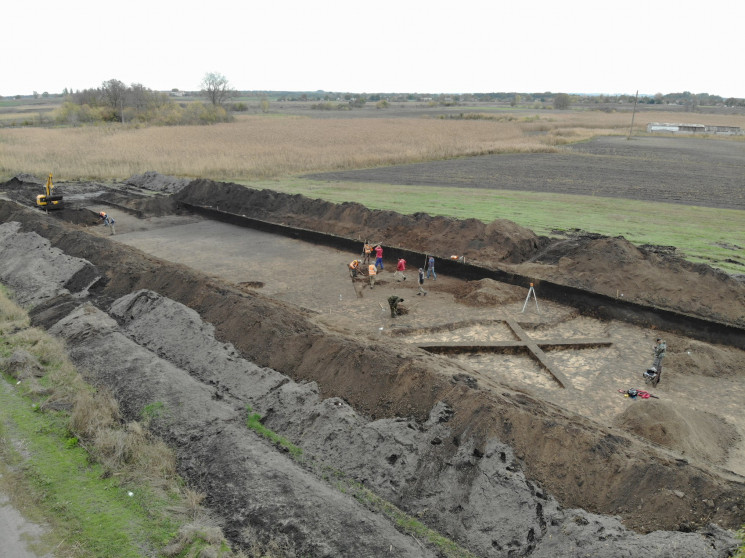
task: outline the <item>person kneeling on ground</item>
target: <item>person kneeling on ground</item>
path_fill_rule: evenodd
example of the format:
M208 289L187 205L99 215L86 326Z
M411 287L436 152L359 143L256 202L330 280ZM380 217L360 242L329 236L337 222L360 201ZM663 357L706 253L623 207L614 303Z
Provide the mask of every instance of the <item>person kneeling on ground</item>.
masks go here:
M388 299L389 306L391 311L391 317L393 318L397 317L398 311L398 305L400 302L404 302L404 299L399 297L395 295L391 295Z

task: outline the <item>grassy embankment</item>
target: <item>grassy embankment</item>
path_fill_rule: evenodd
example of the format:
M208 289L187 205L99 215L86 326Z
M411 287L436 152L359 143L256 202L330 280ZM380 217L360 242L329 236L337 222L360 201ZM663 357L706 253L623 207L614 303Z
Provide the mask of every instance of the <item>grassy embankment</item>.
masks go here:
M29 545L40 555L50 552L56 557L95 558L137 558L148 555L171 556L195 556L203 549L211 548L211 556L234 557L218 528L209 526L200 503L203 495L186 487L175 473L175 457L163 443L150 437L141 423L122 424L113 398L85 384L66 358L63 345L40 330L30 327L27 314L7 297L0 286L0 361L22 349L32 355L23 368L3 369L0 379L0 490L26 519L46 527L46 533Z
M691 261L709 263L730 272L743 273L743 265L725 261L739 256L726 246L745 246L745 232L742 226L743 212L580 196L568 196L485 190L340 183L328 184L294 178L299 174L445 159L458 156L513 152L553 152L567 143L586 140L601 134L627 135L630 118L629 113L527 111L494 115L486 119L378 118L340 118L316 119L287 115L243 116L231 124L136 129L117 125L68 129L0 129L0 181L25 171L42 177L52 171L57 182L75 179L117 180L153 169L165 174L238 182L249 186L303 194L336 202L356 201L373 208L412 213L418 211L461 218L474 217L488 222L503 217L545 235L553 230L578 228L613 236L622 235L632 242L676 246ZM745 116L706 115L707 122L745 126ZM680 113L645 112L643 122L680 120ZM640 118L636 131L644 130Z

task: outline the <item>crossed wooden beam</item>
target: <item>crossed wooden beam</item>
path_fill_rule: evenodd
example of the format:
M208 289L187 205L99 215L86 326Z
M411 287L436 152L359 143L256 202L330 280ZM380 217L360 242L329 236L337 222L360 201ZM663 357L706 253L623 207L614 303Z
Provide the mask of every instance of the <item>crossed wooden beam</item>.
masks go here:
M518 339L513 341L505 341L467 344L461 343L436 342L428 343L417 343L418 347L431 352L443 353L464 352L508 352L512 350L524 350L542 366L562 388L572 388L571 384L564 374L549 362L543 349L584 348L610 346L612 341L606 338L549 339L537 342L531 339L527 332L513 319L509 318L504 321L512 330Z

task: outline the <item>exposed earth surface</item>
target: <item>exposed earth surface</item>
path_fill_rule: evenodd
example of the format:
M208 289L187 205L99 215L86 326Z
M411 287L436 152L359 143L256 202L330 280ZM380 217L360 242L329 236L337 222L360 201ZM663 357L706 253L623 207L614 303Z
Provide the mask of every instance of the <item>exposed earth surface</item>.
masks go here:
M65 339L70 356L89 381L114 393L127 419L137 420L146 406L161 402L165 411L150 427L177 450L182 476L207 494L207 503L232 543L241 548L278 548L287 556L440 556L446 553L423 536L408 533L376 508L367 489L477 556L729 556L737 546L734 532L745 520L745 424L741 403L745 384L745 285L736 278L621 239L582 234L559 240L540 237L508 221L478 222L379 211L202 180L188 181L147 173L118 184L60 183L67 207L46 213L32 206L42 180L22 174L0 186L0 280L31 313L34 323ZM640 307L713 324L710 331L660 330L642 318L612 319L542 296L542 281L549 281L613 298L623 284L625 297ZM367 276L351 280L346 265L359 256L364 238L384 244L384 269L371 289ZM469 265L529 277L537 285L532 299L526 285L459 277L449 255L465 255ZM298 233L281 236L206 217L197 207L299 228ZM261 415L263 424L303 449L302 458L294 458L245 427L247 407ZM645 385L641 374L651 365L653 340L660 335L669 345L659 386ZM417 273L427 252L435 255L440 268L418 294ZM349 249L306 238L310 229L350 239ZM409 258L405 281L397 281L393 272L399 256ZM402 314L392 319L387 298L401 296ZM95 215L103 209L115 218L115 235ZM656 398L625 397L628 388L647 390ZM717 328L728 328L727 343L712 339Z

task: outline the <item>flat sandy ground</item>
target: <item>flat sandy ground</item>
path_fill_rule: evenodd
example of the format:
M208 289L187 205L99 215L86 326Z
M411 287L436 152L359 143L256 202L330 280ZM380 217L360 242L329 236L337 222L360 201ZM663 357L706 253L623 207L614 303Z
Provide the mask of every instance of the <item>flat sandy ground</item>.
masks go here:
M499 390L503 386L522 391L611 427L615 417L633 405L646 405L648 400L625 398L618 390L631 388L646 389L641 374L651 365L653 343L659 333L620 322L601 321L578 315L574 309L545 301L537 291L538 309L533 299L524 305L528 292L516 292L507 304L474 306L459 304L451 293L458 291L460 280L439 275L437 281L426 281L427 296L417 296L416 269L420 262L410 262L407 282L396 282L393 278L395 251L386 252L385 271L378 274L378 284L371 290L365 277L352 284L346 267L356 254L193 217L136 218L112 209L117 224L115 240L162 259L179 263L247 289L308 309L316 315L315 321L326 328L355 336L375 338L388 337L391 344L440 341L464 342L516 340L503 319L513 317L535 339L609 338L613 344L608 347L546 351L550 362L568 378L572 388L563 390L528 354L481 353L439 357L456 359L483 389ZM723 468L745 475L745 417L742 412L742 396L745 391L745 377L714 377L691 371L685 359L695 360L695 350L704 350L706 345L679 337L668 336L669 354L674 352L676 365L667 365L658 388L648 390L683 414L699 410L734 427L733 446ZM401 296L409 313L393 320L386 301L392 293ZM92 227L94 234L109 235L106 227Z

